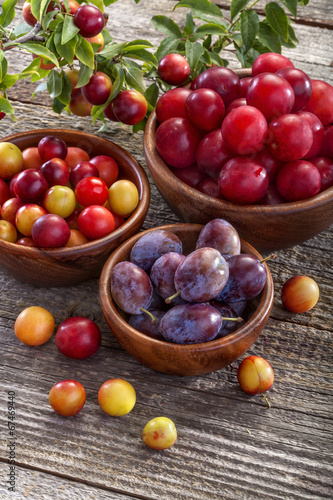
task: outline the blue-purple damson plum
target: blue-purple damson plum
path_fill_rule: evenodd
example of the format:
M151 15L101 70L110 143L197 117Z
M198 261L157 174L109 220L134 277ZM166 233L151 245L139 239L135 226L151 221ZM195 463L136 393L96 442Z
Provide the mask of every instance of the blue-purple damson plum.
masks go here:
M132 248L130 256L130 261L140 267L147 272L149 272L154 262L165 253L172 252L182 253L182 243L177 235L176 235L170 231L164 230L157 230L145 234L136 242Z
M158 293L161 297L165 299L175 294L176 292L174 281L174 277L176 270L180 264L185 258L185 255L175 252L168 252L155 261L151 269L150 278ZM179 296L175 300L179 299Z
M260 262L255 256L248 254L240 254L231 257L228 261L229 269L229 278L227 283L223 290L218 294L217 299L218 300L229 302L234 302L254 299L263 289L266 282L267 270L264 262Z
M206 224L200 233L196 244L196 248L210 247L218 250L224 258L228 259L233 255L239 254L241 249L240 238L235 228L228 222L222 219L214 219Z
M227 283L229 275L229 268L227 262L217 249L211 248L200 248L189 254L177 268L175 274L175 288L180 295L182 299L191 302L205 302L210 300L218 295Z
M111 294L114 301L120 309L130 314L140 314L149 307L152 299L153 291L153 287L149 277L145 271L136 265L128 261L124 261L115 265L111 273Z
M242 318L227 304L216 300L210 301L210 305L216 308L220 312L222 319L222 324L220 329L216 338L221 338L226 336L232 333L240 327L243 322Z
M165 313L159 324L160 331L165 339L171 342L183 344L190 344L206 342L213 340L217 336L222 324L222 317L217 309L205 303L197 303L191 304L187 304L179 305L174 307Z
M159 329L159 325L160 321L164 315L165 311L157 309L150 308L149 311L154 317L155 321L152 321L152 318L148 314L131 315L129 319L129 325L131 326L140 332L152 338L160 340L165 340Z

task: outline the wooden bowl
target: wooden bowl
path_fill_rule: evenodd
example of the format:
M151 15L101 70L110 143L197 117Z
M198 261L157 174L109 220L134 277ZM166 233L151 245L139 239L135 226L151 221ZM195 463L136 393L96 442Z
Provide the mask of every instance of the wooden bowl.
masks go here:
M105 262L112 251L141 228L149 206L150 196L150 190L147 177L143 169L135 159L125 150L111 141L88 133L71 130L41 129L16 134L2 138L1 142L12 142L22 150L28 147L35 147L44 136L51 135L62 138L68 146L75 146L84 149L90 156L103 155L108 155L114 158L119 166L119 178L125 178L132 181L138 189L140 200L136 209L122 226L108 235L99 239L77 247L52 249L42 249L22 246L0 240L0 266L8 273L12 275L18 280L38 286L67 286L74 285L99 276Z
M146 366L160 372L176 375L198 375L213 372L233 362L249 349L261 333L268 319L273 304L274 288L271 274L267 266L267 280L264 289L256 302L256 307L252 315L238 330L224 338L204 343L187 345L171 343L151 338L131 327L126 321L127 315L119 311L112 298L110 284L111 271L116 264L125 260L129 260L130 251L135 242L144 234L162 229L171 231L179 237L183 244L183 253L187 254L195 249L196 240L203 226L196 224L188 224L184 223L160 226L137 234L133 236L112 253L105 264L100 277L99 294L101 307L105 318L112 333L128 353ZM250 245L242 240L242 252L254 255L259 259L263 257Z
M147 164L151 176L157 188L168 205L179 218L185 222L199 223L204 224L215 218L222 218L227 220L235 226L241 237L247 241L260 251L276 250L293 246L301 243L315 236L333 223L333 187L328 189L309 199L272 206L250 205L240 205L230 202L220 200L204 194L181 181L173 174L158 153L155 144L155 134L159 124L154 111L148 119L144 134L144 151ZM249 76L252 70L233 70L241 77Z

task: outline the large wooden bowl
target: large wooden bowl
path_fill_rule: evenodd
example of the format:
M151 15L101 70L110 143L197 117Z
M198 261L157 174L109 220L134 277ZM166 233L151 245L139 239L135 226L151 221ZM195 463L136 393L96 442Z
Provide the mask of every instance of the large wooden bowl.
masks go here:
M147 164L151 176L157 188L168 205L177 216L185 222L199 223L204 224L215 218L222 218L227 220L236 227L241 237L250 243L260 251L276 250L293 246L301 243L315 236L333 223L333 187L307 200L272 206L250 205L240 205L208 196L180 181L170 170L157 151L155 144L155 134L158 126L155 111L150 116L145 129L144 138L144 151ZM234 70L240 77L249 76L251 70Z
M138 189L140 200L138 205L133 213L121 227L104 237L77 247L53 249L41 249L29 247L25 247L4 241L0 241L0 267L19 280L38 286L67 286L74 285L99 276L105 262L112 251L141 228L148 209L150 198L150 190L147 177L143 169L135 159L124 149L110 141L92 134L71 130L42 129L29 131L5 137L1 141L11 142L15 144L22 150L28 147L36 147L40 139L47 135L52 135L62 138L68 146L74 146L82 148L92 157L98 155L108 155L114 158L119 166L119 178L125 178L132 181Z
M143 364L157 371L169 374L180 375L198 375L213 372L233 362L249 349L258 337L266 324L272 307L274 291L272 276L268 268L266 284L256 304L255 310L251 316L237 331L223 338L204 343L187 345L176 344L151 338L131 327L126 321L127 317L124 313L120 312L112 299L110 283L111 272L114 266L121 261L128 260L132 246L143 234L161 229L169 230L175 233L182 241L184 255L194 250L197 238L203 226L196 224L187 224L183 223L161 226L136 234L114 251L108 259L101 273L99 289L100 304L105 318L112 333L127 352ZM260 254L250 245L242 240L242 252L251 254L261 259Z

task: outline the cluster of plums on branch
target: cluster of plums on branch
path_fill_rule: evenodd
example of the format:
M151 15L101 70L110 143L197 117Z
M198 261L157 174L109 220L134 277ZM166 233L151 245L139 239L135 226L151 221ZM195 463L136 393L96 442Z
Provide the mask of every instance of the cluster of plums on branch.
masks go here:
M189 344L205 342L223 337L235 331L243 320L242 316L249 302L259 295L266 283L267 271L265 263L260 261L253 255L241 253L241 245L239 236L235 228L224 219L214 219L205 225L201 231L197 240L195 249L187 255L183 254L182 242L173 232L162 229L147 232L132 247L129 261L122 261L114 266L111 273L111 294L114 301L120 309L129 315L129 324L139 331L157 339L182 344Z
M239 204L255 204L272 205L307 199L333 186L333 87L328 83L318 79L310 79L306 73L296 68L290 60L281 54L267 53L259 56L252 66L252 77L240 79L231 69L215 66L207 69L186 86L172 88L160 97L156 106L156 116L159 123L155 137L157 151L173 173L182 181L208 195ZM170 54L160 64L160 74L169 84L180 85L188 81L188 69L180 54Z
M119 167L114 159L106 155L98 155L91 158L82 148L69 146L60 138L55 136L46 136L41 139L36 147L29 147L22 151L14 144L7 142L0 142L0 239L21 245L48 248L77 246L108 235L124 223L126 217L132 213L139 201L138 190L134 183L126 179L119 179Z

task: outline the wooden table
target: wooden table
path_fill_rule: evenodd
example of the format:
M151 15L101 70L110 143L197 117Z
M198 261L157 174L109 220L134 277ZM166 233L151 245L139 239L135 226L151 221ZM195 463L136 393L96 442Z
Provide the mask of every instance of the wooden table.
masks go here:
M141 365L121 348L110 332L103 318L99 303L97 279L75 287L42 289L20 283L0 272L1 392L1 473L0 498L25 499L104 499L123 500L132 498L170 500L181 499L302 499L332 498L332 349L333 263L332 228L301 245L280 252L270 266L275 283L276 293L272 314L263 333L247 354L261 355L272 363L275 373L274 387L267 394L271 403L270 410L261 396L250 397L239 389L236 376L238 363L206 376L185 378L163 375ZM90 359L79 361L70 360L58 352L53 340L40 347L32 348L20 343L13 332L14 321L21 310L32 305L41 305L52 312L58 324L71 315L83 315L95 320L102 331L103 341L99 352ZM332 66L332 0L310 0L310 4L302 11L295 27L300 42L296 49L283 51L296 65L310 75L333 83ZM136 6L132 0L121 0L108 8L110 16L108 27L115 40L143 38L158 42L162 37L149 22L154 14L167 14L177 20L184 19L185 9L171 10L175 2L168 0L143 0ZM12 88L11 97L19 121L12 123L8 117L0 123L1 138L11 133L36 128L70 128L98 133L90 119L53 114L45 94L32 101L27 84ZM308 313L295 315L283 310L280 298L281 287L288 277L303 273L314 278L320 287L320 299L316 307ZM97 392L102 382L113 377L123 378L132 383L137 392L137 403L132 413L120 418L109 417L98 407ZM79 380L87 390L87 401L82 412L73 418L61 418L48 405L48 392L54 383L67 377ZM144 445L140 436L147 420L160 415L172 418L178 428L178 441L171 449L161 452L151 450ZM145 166L141 133L133 135L127 126L112 124L103 136L125 147ZM143 228L177 221L151 182L151 205ZM8 481L11 440L7 423L8 390L15 392L15 492L8 492ZM12 51L12 64L16 70L23 65L23 54ZM236 58L230 52L231 67L236 65Z

